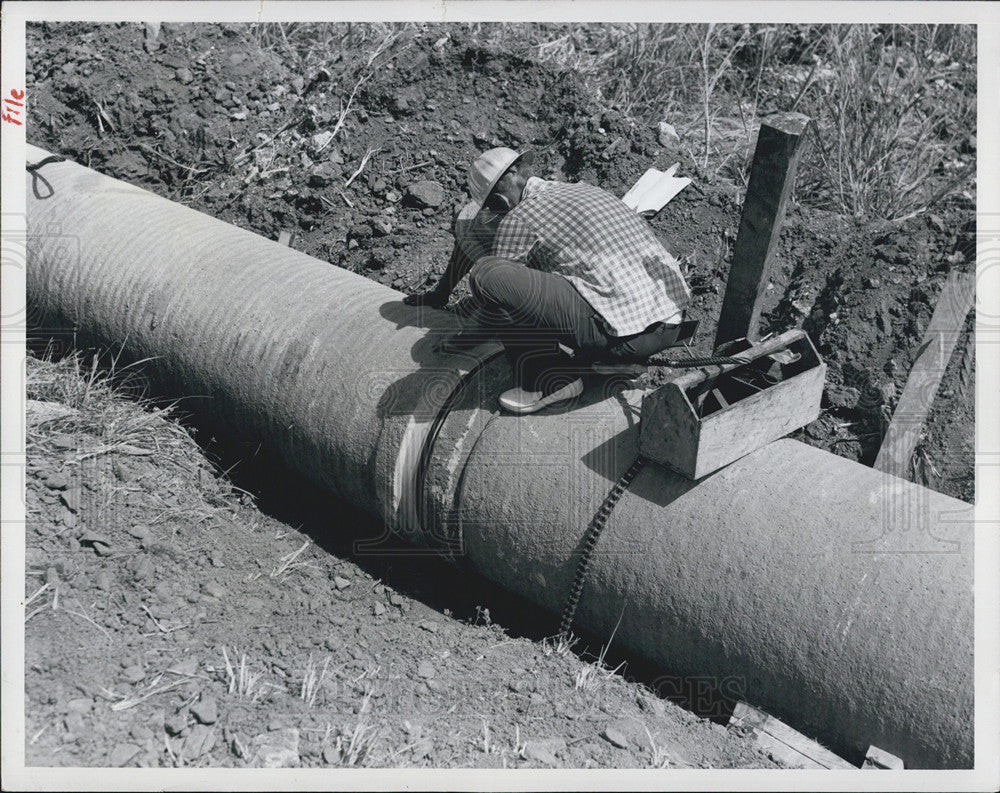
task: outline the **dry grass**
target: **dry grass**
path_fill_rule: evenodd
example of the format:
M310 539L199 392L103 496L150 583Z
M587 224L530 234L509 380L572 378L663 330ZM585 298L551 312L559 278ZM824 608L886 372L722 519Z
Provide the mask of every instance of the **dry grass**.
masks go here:
M594 690L600 683L610 680L626 665L624 661L614 668L608 667L605 662L607 653L619 628L624 614L623 610L607 642L602 647L593 663L587 665L578 670L575 676L575 689L586 691Z
M294 570L308 567L317 569L317 565L309 562L304 562L298 561L299 557L306 551L311 544L311 540L306 540L299 548L286 554L280 558L278 564L274 566L270 574L270 578L282 578Z
M330 656L326 656L321 666L313 661L311 653L307 661L300 690L300 698L310 707L314 707L326 681L330 662Z
M38 404L29 404L27 444L29 455L46 452L57 436L71 434L97 438L99 444L76 450L68 456L77 463L112 451L138 457L166 451L165 447L188 447L194 442L177 424L165 420L173 411L173 406L159 408L145 398L146 388L137 370L144 361L120 367L116 358L111 355L103 361L96 353L88 359L80 350L56 360L49 350L43 358L28 356L26 367L26 398ZM55 403L64 407L57 411L39 411L39 421L32 421L32 412ZM60 458L66 458L66 450L59 450Z
M271 689L281 687L265 680L263 671L254 672L248 663L246 654L240 655L239 662L235 666L230 660L227 650L224 646L222 649L228 686L228 692L253 703L258 702L265 698Z
M342 767L359 767L367 765L381 765L375 761L376 751L382 730L379 726L371 723L371 699L374 692L374 685L365 692L358 710L358 718L354 724L340 731L332 745Z
M670 121L680 134L681 147L692 165L745 183L760 119L776 112L801 111L814 119L814 145L807 149L800 172L799 199L857 217L899 220L927 210L946 196L971 190L976 158L963 149L976 124L976 36L973 26L879 25L723 25L689 24L567 25L482 25L470 28L484 43L584 74L606 104L644 122Z

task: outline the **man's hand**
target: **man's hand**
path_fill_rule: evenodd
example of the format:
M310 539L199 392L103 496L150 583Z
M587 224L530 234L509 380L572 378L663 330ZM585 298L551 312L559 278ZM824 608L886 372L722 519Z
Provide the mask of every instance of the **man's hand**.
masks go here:
M433 308L442 308L448 301L449 297L448 293L437 289L433 289L426 292L417 294L412 294L405 297L403 302L407 305L416 307L423 306L427 306Z

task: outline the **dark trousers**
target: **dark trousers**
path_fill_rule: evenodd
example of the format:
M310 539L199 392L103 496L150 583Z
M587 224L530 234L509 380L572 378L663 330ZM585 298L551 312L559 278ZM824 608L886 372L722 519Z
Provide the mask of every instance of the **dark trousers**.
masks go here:
M470 287L479 307L479 321L494 331L504 344L518 385L528 390L550 392L565 385L578 377L582 368L596 361L612 363L639 363L668 346L668 325L655 323L641 333L622 337L611 336L604 328L604 321L580 295L568 280L559 275L535 270L518 263L495 257L486 257L476 262L470 273ZM573 350L575 354L572 358L559 348L560 343Z

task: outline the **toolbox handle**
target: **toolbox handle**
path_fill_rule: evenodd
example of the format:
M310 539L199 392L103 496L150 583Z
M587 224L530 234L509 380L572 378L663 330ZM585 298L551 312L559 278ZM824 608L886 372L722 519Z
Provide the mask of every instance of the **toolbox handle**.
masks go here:
M735 353L735 355L746 360L740 363L734 363L710 365L687 371L670 381L680 388L687 390L709 379L737 369L755 360L782 350L803 339L808 339L807 333L800 329L793 329L761 342L755 343L748 349Z

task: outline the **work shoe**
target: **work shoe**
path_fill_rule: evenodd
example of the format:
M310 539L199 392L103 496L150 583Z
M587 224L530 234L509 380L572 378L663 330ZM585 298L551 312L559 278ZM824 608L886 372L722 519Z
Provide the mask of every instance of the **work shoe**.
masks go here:
M508 390L499 397L499 404L507 411L518 414L526 414L535 412L545 407L580 395L584 391L582 378L578 378L567 385L554 391L547 395L542 391L528 391L520 387Z

